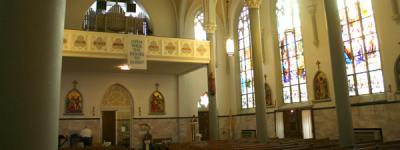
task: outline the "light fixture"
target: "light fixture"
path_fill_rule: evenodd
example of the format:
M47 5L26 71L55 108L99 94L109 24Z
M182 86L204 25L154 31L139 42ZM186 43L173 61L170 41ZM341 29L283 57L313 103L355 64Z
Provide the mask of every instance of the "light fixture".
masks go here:
M228 55L229 56L233 56L234 54L234 44L233 40L229 38L229 39L226 40L226 51Z
M127 71L131 69L129 65L126 64L118 66L118 68L119 68L124 71Z

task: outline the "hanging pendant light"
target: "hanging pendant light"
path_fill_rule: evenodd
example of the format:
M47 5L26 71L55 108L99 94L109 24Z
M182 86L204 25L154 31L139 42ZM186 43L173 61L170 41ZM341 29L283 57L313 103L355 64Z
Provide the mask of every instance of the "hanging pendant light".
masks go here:
M127 0L126 5L127 3L126 7L127 6L126 10L128 11L126 12L134 12L135 14L136 10L136 3L132 2L134 1L128 0Z
M96 10L106 10L107 5L107 1L105 0L97 0Z

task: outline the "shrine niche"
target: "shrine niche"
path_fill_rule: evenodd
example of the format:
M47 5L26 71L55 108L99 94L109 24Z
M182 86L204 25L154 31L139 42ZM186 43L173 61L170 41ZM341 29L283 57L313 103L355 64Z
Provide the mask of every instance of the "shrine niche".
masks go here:
M83 115L83 100L81 92L77 89L77 84L79 83L75 80L71 83L73 83L73 89L70 90L67 94L65 100L65 115Z
M318 71L314 77L313 83L314 93L314 99L317 100L328 100L329 98L329 94L328 83L326 75L322 71Z
M400 93L400 56L399 56L396 61L395 68L395 76L397 88L397 93Z
M156 90L151 94L150 99L150 115L164 115L165 113L165 100L163 95L158 89L160 84L156 83Z

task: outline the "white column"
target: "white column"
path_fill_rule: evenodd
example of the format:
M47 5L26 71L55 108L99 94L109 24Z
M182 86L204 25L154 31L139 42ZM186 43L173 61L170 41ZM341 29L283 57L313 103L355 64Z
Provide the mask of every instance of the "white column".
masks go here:
M61 65L63 33L65 13L65 0L44 0L40 1L24 0L17 1L3 1L1 5L0 14L0 31L1 63L2 68L1 79L1 89L0 112L2 120L0 127L1 138L0 143L0 149L9 150L53 150L57 149L58 141L58 126L60 93Z
M246 5L249 7L250 23L251 37L251 41L254 75L255 96L256 106L256 110L257 140L260 142L265 142L267 139L266 108L265 97L263 71L262 53L261 32L260 25L259 8L262 0L245 0Z
M325 7L327 22L329 41L331 61L333 76L333 80L334 92L336 104L336 111L338 123L339 138L339 142L341 146L351 146L353 143L353 131L351 109L349 99L348 87L345 66L345 62L343 54L344 50L344 47L341 35L340 21L337 6L337 2L334 0L325 0Z

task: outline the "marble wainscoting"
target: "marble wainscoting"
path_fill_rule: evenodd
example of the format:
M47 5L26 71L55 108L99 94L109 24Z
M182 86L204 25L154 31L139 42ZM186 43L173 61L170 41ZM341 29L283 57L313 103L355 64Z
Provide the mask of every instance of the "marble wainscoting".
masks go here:
M75 133L79 134L82 129L86 126L92 130L93 141L93 144L99 144L101 143L100 136L100 129L101 125L100 120L99 118L63 118L59 119L59 134L62 134L70 136L70 135Z
M400 121L400 103L384 103L380 104L365 104L352 106L352 110L353 128L382 128L383 138L385 141L396 140L400 140L400 129L398 125ZM336 109L332 107L330 108L319 108L313 110L314 118L314 127L315 135L317 139L323 138L338 139L338 130L336 114Z
M142 140L145 133L144 131L143 133L140 127L141 124L147 124L151 127L150 134L151 134L153 139L164 138L170 138L175 142L179 141L178 140L178 125L177 118L135 118L134 117L132 126L133 132L133 138L132 136L133 144L135 149L140 148L141 150L142 146Z
M270 138L275 138L276 136L276 128L275 117L275 113L273 112L271 113L267 113L266 117L267 129L267 136Z
M178 140L176 141L183 142L191 142L192 140L192 124L191 122L192 118L190 117L186 117L188 118L179 118L178 121ZM199 130L198 124L196 124L196 132L198 132L198 128Z
M256 130L256 119L255 114L242 114L244 115L227 116L223 116L219 117L219 125L220 131L219 135L221 139L237 139L241 138L241 131L244 130ZM266 115L267 129L267 133L268 137L272 137L271 138L276 136L275 127L275 113L269 113Z
M255 114L247 115L241 115L235 116L235 124L234 135L234 139L238 139L241 138L241 131L244 130L256 130L256 118Z
M234 129L236 117L234 116L221 116L217 119L219 119L219 138L222 140L226 140L233 139L234 135Z
M383 136L384 141L399 140L400 138L400 130L399 126L400 120L400 103L392 103L390 104L384 104L374 105L360 106L352 107L353 127L356 128L382 128Z
M333 139L338 139L337 116L336 118L336 109L332 108L328 108L326 109L314 109L313 112L314 131L314 135L316 139L328 138Z

